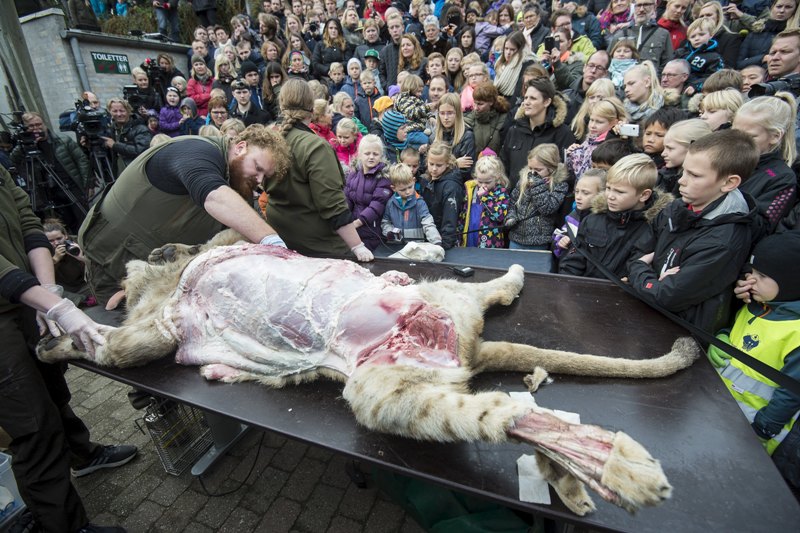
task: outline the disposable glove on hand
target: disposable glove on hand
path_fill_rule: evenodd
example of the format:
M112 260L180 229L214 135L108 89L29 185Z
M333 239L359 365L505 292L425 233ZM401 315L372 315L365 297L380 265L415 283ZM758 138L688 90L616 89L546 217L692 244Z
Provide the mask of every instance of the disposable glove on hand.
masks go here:
M265 245L279 246L284 248L288 248L285 243L278 234L271 234L264 237L260 242L260 244Z
M350 249L354 254L359 262L368 262L374 260L374 257L371 251L362 243Z
M94 356L96 347L104 345L106 341L101 333L110 331L114 328L97 324L81 311L69 299L63 299L46 313L46 319L55 321L72 339L78 349L85 351Z
M45 313L41 311L36 311L36 320L39 327L39 332L41 336L49 332L54 337L59 337L62 333L57 323L51 320L48 320ZM46 284L41 286L50 292L58 295L59 296L63 296L63 287L55 284Z
M726 366L731 357L729 354L713 345L710 345L707 351L707 357L715 368L722 368ZM723 342L730 345L731 341L729 335L724 333L719 334L716 338Z

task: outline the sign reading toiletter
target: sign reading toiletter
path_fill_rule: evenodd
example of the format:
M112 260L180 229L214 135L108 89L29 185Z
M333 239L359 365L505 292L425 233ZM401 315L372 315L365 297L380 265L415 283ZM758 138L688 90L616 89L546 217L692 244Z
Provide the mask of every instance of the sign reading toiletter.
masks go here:
M124 54L114 54L98 52L91 52L92 59L96 73L111 74L130 74L131 71L128 60L128 56Z

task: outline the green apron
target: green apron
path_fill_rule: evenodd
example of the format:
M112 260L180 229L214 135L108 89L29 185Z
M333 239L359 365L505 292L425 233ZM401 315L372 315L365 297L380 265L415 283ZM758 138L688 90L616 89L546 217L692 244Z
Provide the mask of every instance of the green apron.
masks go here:
M94 295L101 302L106 302L108 298L120 289L120 281L126 276L126 262L136 259L146 260L151 251L168 243L179 243L191 245L204 243L223 229L223 225L213 218L188 195L177 195L164 192L151 185L144 170L149 159L170 142L150 148L134 160L91 209L79 231L78 241L87 259L87 279ZM191 136L174 139L172 143L189 139L201 139L218 147L222 155L227 158L228 139ZM226 171L225 181L229 181L229 175Z

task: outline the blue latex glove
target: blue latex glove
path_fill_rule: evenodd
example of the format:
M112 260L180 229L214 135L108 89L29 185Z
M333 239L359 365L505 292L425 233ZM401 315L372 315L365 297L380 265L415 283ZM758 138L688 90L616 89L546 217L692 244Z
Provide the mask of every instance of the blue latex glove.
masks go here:
M712 345L710 345L707 351L707 357L711 363L716 368L723 368L727 365L731 357L728 353ZM716 338L729 345L731 344L729 335L725 333L719 333Z
M276 234L271 234L264 237L259 243L263 245L268 245L279 246L285 248L287 247L284 241Z

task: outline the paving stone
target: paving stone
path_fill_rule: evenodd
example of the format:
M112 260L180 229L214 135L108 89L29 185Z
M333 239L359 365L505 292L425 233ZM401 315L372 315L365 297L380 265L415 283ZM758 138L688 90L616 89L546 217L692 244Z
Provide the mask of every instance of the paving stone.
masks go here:
M87 477L97 476L100 481L91 491L87 491L87 497L83 497L83 491L78 487L79 493L84 501L84 506L89 516L93 516L106 511L111 502L118 496L120 489L113 484L111 479L102 477L97 473Z
M304 501L308 499L326 468L322 462L308 458L303 458L291 475L281 492L282 496L290 498L297 501Z
M253 531L259 522L260 516L244 508L236 508L228 517L228 518L219 530L220 533L247 533Z
M164 506L171 506L182 493L188 488L192 481L191 473L187 472L179 476L167 475L159 485L150 493L148 498Z
M157 504L149 500L145 500L139 505L135 511L131 513L123 523L122 526L126 528L129 532L146 531L155 523L159 520L164 512L164 508Z
M309 446L309 447L306 453L306 456L317 460L326 462L330 460L334 455L334 453L327 449L319 446Z
M197 522L192 522L183 530L187 533L215 533L215 530Z
M190 522L194 520L198 512L207 502L209 497L203 494L190 490L186 490L166 509L158 523L154 525L153 531L168 533L173 533L184 530L188 533L196 533L198 529L191 526ZM212 531L214 530L202 525L203 530Z
M334 455L327 465L326 470L321 479L322 482L326 484L342 488L346 488L352 482L345 470L345 466L351 459L341 455Z
M270 463L271 466L289 472L293 472L300 462L308 449L307 445L288 439L275 455Z
M337 509L344 493L342 489L321 484L317 484L311 496L306 503L294 526L310 533L316 533L325 530Z
M149 494L164 481L160 478L146 474L142 474L136 478L134 482L120 488L119 494L110 504L108 508L110 512L123 517L130 515Z
M376 500L378 490L375 488L358 488L355 484L351 484L347 488L339 507L339 513L346 516L362 522L366 521L373 506Z
M348 518L341 516L336 516L330 523L326 533L360 533L363 529L363 525L360 523Z
M271 506L258 526L255 530L258 533L279 533L291 531L294 523L302 508L300 504L286 498L278 498Z
M391 503L378 500L374 506L365 525L364 530L365 533L385 533L394 532L399 530L404 518L404 513L401 508Z
M277 497L283 487L289 478L289 474L280 470L268 466L259 476L256 480L247 490L245 495L242 500L241 504L247 508L259 514L263 514Z
M278 451L275 449L256 445L251 448L247 455L243 457L240 463L230 474L230 479L251 484L267 466Z
M197 514L196 519L201 522L213 528L219 528L231 513L237 506L244 494L244 490L238 490L230 494L223 496L213 496L214 493L224 493L233 489L240 485L238 482L225 481L221 486L218 491L213 492L207 503L203 507Z

